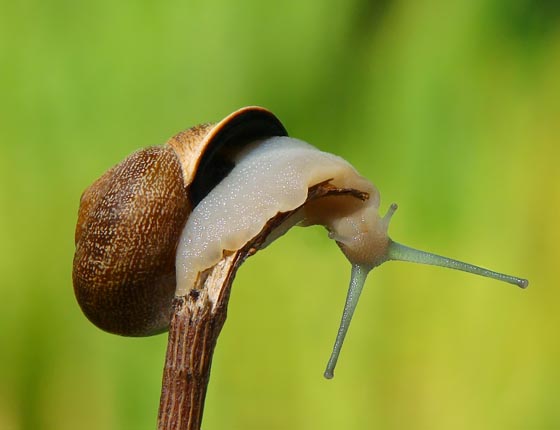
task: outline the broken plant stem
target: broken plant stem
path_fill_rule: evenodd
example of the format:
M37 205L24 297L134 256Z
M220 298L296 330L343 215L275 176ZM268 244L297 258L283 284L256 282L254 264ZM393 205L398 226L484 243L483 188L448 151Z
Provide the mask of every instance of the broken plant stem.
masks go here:
M268 222L262 231L241 249L224 256L220 262L199 276L197 283L187 296L175 297L173 302L167 349L158 417L158 430L200 430L202 419L206 392L209 381L212 359L217 340L227 316L227 307L232 284L237 270L244 260L262 248L270 234L299 209L293 211L279 213ZM339 189L325 182L317 185L309 189L306 203L326 196L343 195L350 196L363 200L368 198L368 194L352 189Z

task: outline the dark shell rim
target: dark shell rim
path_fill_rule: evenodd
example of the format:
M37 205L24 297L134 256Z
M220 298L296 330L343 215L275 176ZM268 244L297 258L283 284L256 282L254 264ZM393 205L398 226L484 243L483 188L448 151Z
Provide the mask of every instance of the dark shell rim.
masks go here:
M270 110L257 106L248 106L237 110L227 116L216 124L203 139L203 150L198 161L195 175L190 186L194 206L209 192L209 187L201 185L205 183L204 179L208 174L213 159L220 150L226 146L230 147L237 146L239 151L245 145L258 139L275 136L288 136L287 130L278 118Z

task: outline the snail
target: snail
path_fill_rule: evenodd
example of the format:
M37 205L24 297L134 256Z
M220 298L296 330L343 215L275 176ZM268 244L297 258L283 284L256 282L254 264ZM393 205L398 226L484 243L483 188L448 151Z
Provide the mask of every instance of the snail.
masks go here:
M176 135L163 146L144 149L134 153L108 171L83 192L81 199L75 236L76 249L73 266L73 284L78 303L87 317L101 329L125 336L146 336L160 333L168 328L172 298L189 294L198 276L219 261L225 252L238 250L263 229L269 219L281 212L294 212L268 239L267 244L295 225L324 225L351 264L351 278L342 318L324 376L331 379L347 331L368 273L383 262L397 260L442 266L492 278L526 288L529 281L401 245L389 238L388 227L397 206L392 203L384 217L379 216L380 194L373 184L361 176L349 163L338 156L323 152L303 141L289 137L282 123L268 110L258 107L246 107L233 113L218 123L197 126ZM304 204L310 188L325 181L341 189L353 188L368 196L364 200L333 196Z

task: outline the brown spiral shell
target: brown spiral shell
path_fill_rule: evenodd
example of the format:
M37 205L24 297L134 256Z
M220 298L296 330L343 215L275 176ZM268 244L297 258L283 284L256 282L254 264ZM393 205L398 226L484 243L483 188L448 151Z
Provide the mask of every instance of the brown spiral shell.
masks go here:
M73 265L74 292L81 308L90 321L100 328L109 332L127 336L146 336L166 331L169 322L171 302L175 292L175 252L182 229L192 209L232 168L229 156L247 143L259 138L287 134L279 120L268 110L256 106L238 110L218 123L197 126L176 135L162 147L152 147L137 151L109 170L84 191L81 198L75 235L76 248Z

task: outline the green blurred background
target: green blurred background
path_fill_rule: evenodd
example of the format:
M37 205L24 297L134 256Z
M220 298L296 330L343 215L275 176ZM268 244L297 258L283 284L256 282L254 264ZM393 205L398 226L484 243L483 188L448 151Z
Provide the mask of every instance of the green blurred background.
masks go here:
M335 379L327 382L322 376L340 318L350 266L321 228L295 229L265 251L248 260L236 278L227 321L216 350L204 418L205 429L560 429L560 294L558 286L560 187L560 2L516 0L285 1L280 4L257 1L138 1L2 0L0 8L0 429L154 429L167 336L138 339L121 338L100 332L82 316L73 296L71 281L74 227L80 193L102 172L138 148L162 143L171 135L194 124L217 120L243 105L263 105L277 114L292 134L349 160L381 189L383 212L393 200L400 204L390 232L398 241L531 279L529 290L442 269L393 263L377 269L369 279L340 360Z

